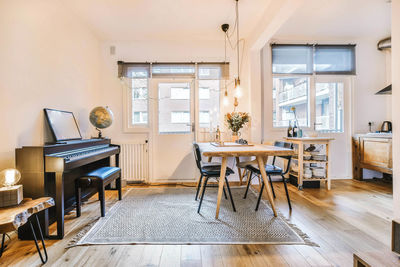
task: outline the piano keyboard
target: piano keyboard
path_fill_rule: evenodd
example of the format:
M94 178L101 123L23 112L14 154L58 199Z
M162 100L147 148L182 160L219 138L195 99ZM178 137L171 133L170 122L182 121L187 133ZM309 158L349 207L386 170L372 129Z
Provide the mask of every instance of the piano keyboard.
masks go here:
M66 152L55 153L46 155L46 156L53 157L57 157L64 158L65 162L71 162L77 160L78 160L96 155L107 152L119 149L116 147L111 146L107 145L97 145L99 146L94 146L86 148L79 149L66 151Z

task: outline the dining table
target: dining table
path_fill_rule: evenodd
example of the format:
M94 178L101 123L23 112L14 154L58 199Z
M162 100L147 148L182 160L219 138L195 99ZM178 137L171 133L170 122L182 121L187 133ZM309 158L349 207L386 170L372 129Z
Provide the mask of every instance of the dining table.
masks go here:
M294 154L294 151L291 149L261 144L248 144L244 145L232 142L233 143L227 143L221 144L220 143L208 143L198 143L201 152L204 157L208 157L210 162L213 157L221 157L221 165L220 178L218 184L217 205L215 218L218 219L219 215L221 198L225 182L225 177L227 165L227 159L231 157L237 158L242 157L255 157L262 177L263 181L268 181L267 175L265 170L265 166L268 156L289 156ZM265 182L264 188L275 217L277 216L277 214L271 188L268 182Z

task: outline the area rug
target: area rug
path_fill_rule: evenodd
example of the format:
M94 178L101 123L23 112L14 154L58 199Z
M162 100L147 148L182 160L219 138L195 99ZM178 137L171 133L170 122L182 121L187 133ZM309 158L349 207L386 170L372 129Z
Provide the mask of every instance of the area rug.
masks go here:
M280 244L307 245L316 246L302 231L290 223L281 215L274 217L270 206L265 200L261 203L258 211L254 211L257 199L255 192L249 193L247 199L242 199L245 188L231 188L237 211L233 212L229 199L222 198L219 219L215 219L217 188L207 188L200 214L197 213L198 201L194 201L195 189L191 188L172 188L130 189L123 199L115 204L107 213L105 217L100 219L85 233L78 234L83 238L71 245L128 244Z

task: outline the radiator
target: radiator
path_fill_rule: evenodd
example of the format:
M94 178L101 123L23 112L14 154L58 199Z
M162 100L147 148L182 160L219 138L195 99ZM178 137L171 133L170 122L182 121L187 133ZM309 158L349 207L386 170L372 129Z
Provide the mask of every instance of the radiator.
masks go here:
M128 182L134 182L147 181L149 174L149 160L148 143L145 142L141 143L124 143L120 144L121 148L120 161L120 165L122 173L122 179Z

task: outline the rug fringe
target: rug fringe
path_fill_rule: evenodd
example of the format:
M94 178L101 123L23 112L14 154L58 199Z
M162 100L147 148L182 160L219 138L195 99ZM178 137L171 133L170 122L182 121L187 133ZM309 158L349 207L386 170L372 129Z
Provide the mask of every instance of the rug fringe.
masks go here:
M279 209L276 208L278 216L282 218L286 224L287 223L304 241L305 243L305 245L316 247L320 247L317 243L313 242L309 236L305 233L295 224L291 222L281 213ZM270 204L268 203L263 199L260 200L266 205L270 207ZM251 186L250 189L251 190L253 194L257 195L257 193Z
M98 222L99 218L97 218L95 219L84 226L74 237L70 240L65 248L66 249L68 249L77 246L79 242L94 225L94 224Z

